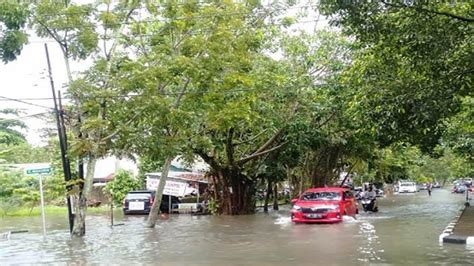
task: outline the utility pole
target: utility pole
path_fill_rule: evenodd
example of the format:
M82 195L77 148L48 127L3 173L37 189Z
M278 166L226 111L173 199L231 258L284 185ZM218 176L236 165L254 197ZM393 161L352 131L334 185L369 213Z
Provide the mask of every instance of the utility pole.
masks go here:
M65 181L67 182L71 180L71 176L70 163L67 153L66 132L64 124L64 119L61 113L61 119L60 117L60 113L58 109L58 105L55 91L49 54L48 47L46 43L44 44L48 67L48 71L53 98L58 134L60 145L62 163ZM74 224L74 215L72 209L72 203L70 195L67 195L68 218L69 220L70 233L72 233ZM71 185L67 185L68 194L71 190Z

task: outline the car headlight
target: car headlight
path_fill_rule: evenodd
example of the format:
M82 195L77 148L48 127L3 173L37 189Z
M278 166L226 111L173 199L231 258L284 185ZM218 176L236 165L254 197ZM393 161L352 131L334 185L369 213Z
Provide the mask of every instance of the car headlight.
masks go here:
M340 210L339 206L338 205L334 205L332 206L328 206L329 211L332 212L339 212Z
M301 209L301 207L297 205L294 205L292 209L298 211L302 210Z

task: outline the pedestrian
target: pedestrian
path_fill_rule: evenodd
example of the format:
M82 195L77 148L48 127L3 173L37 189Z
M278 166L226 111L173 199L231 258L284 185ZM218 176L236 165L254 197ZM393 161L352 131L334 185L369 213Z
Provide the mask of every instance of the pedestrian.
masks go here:
M431 195L432 187L432 183L429 183L427 187L428 193L430 197Z

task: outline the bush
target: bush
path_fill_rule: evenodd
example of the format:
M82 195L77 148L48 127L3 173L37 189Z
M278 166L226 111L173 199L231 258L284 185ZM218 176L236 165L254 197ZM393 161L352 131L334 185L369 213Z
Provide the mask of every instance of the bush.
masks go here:
M139 189L141 186L140 182L132 176L130 172L122 170L120 170L114 177L113 181L109 182L105 187L105 193L111 195L114 203L121 206L123 200L127 194L129 192L133 190Z

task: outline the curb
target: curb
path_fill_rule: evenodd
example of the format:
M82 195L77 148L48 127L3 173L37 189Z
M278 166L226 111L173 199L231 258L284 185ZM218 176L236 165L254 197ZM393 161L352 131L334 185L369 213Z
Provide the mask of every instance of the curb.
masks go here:
M474 236L467 236L455 235L454 236L453 231L465 209L465 206L446 227L443 231L439 236L439 240L440 244L447 243L459 244L463 244L474 247Z

